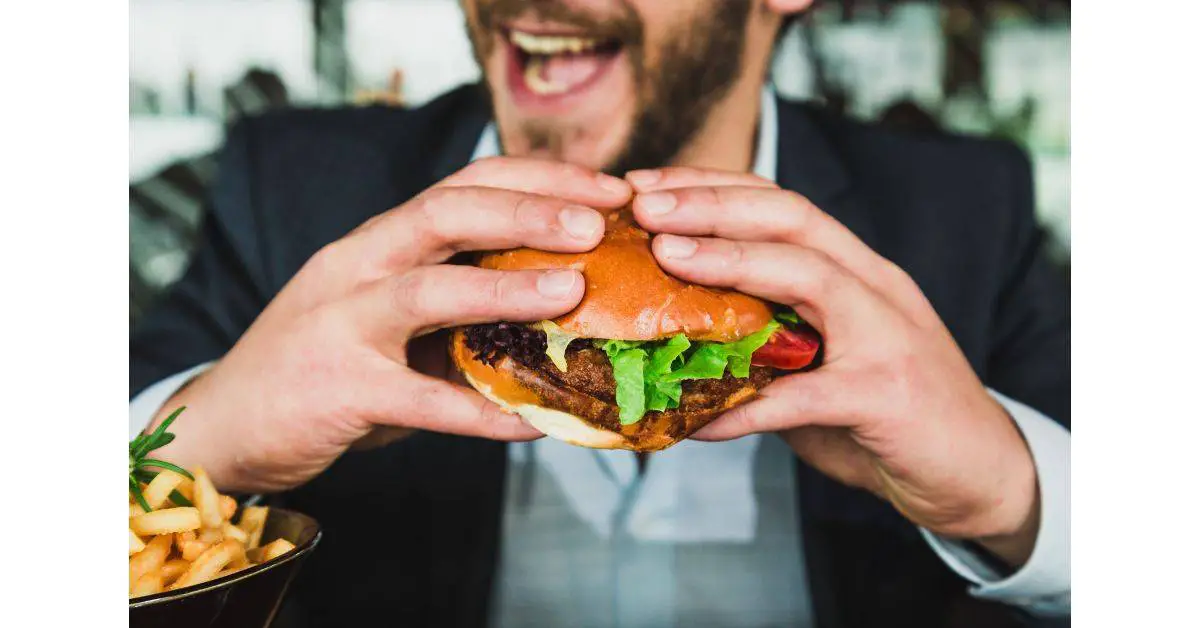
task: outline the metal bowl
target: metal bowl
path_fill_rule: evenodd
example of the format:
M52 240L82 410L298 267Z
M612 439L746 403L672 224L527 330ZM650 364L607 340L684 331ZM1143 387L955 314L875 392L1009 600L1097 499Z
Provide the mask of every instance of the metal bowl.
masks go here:
M130 599L129 624L133 628L170 626L174 628L203 627L253 628L270 626L291 583L304 561L321 539L321 530L316 521L304 514L272 507L269 512L263 535L264 542L282 537L297 546L294 550L276 559L214 580L181 589Z

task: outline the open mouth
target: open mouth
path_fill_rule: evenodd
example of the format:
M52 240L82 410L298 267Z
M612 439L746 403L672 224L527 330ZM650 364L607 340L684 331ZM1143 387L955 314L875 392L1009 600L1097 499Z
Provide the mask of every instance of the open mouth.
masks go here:
M623 48L619 40L564 34L538 34L511 29L504 32L511 49L510 83L517 94L541 99L556 98L581 92L604 75Z

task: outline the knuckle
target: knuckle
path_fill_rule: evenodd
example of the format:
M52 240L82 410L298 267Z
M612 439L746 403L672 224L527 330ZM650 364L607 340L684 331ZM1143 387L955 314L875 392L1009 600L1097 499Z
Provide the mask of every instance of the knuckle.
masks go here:
M817 295L827 295L835 290L841 277L838 267L832 258L826 253L816 250L807 250L798 260L802 266L806 268L805 281L807 291Z
M423 193L416 201L411 209L414 225L422 239L427 242L441 244L445 242L444 226L441 221L447 207L451 205L454 199L460 196L461 188L434 188Z
M554 220L547 205L543 200L531 195L521 195L510 206L509 219L514 230L522 232L538 233L551 230Z
M431 189L422 195L414 208L414 228L422 243L440 253L449 253L455 251L461 240L464 223L463 210L481 205L483 189L472 186L441 188Z
M475 292L484 297L481 304L496 303L506 303L516 290L513 285L515 277L507 273L501 273L497 275L490 277L484 290Z
M342 265L340 261L342 258L341 251L344 245L340 239L323 246L314 253L304 265L309 271L319 276L324 277L335 274L337 269Z
M429 297L430 293L430 278L428 273L417 270L402 274L394 280L390 293L391 303L394 309L400 316L411 319L421 320L427 317L430 311Z
M917 289L916 283L908 273L903 270L900 266L888 259L882 257L881 268L881 274L886 284L890 286L904 290L910 294Z
M707 200L713 205L719 207L731 207L739 205L743 195L740 190L734 187L726 186L713 186L704 189L707 193Z
M815 212L815 207L803 196L791 190L785 190L781 192L787 197L787 204L790 209L788 214L792 222L792 226L796 231L796 233L802 236L807 229L811 227Z
M725 266L729 269L739 272L743 272L748 262L748 253L744 245L740 242L730 240L726 246L726 251L724 256L725 262Z

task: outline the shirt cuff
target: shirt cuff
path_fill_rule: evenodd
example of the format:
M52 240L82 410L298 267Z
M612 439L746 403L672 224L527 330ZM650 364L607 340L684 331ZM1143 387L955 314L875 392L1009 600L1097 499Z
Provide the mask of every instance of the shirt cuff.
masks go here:
M1003 405L1024 437L1030 449L1038 478L1041 502L1039 531L1032 554L1027 562L1013 574L1004 577L964 543L940 537L922 528L921 532L933 549L951 569L975 585L969 590L977 597L1019 606L1038 614L1057 615L1070 614L1070 431L1033 409L989 389L989 393Z
M195 378L210 368L215 362L208 362L169 377L146 388L129 403L129 439L132 440L146 428L168 400L176 393Z

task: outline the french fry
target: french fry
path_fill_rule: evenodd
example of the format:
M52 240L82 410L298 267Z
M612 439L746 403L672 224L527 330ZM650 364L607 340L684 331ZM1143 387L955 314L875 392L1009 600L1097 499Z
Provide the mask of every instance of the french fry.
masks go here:
M145 545L141 538L130 529L129 534L129 554L131 557L144 549Z
M189 501L193 501L194 492L193 491L193 481L183 476L182 480L175 490L186 499Z
M131 557L129 561L129 579L131 592L138 581L146 574L158 574L169 554L172 540L170 535L159 535L149 542L144 549ZM161 581L158 585L161 589Z
M241 555L233 560L227 567L227 569L241 569L252 566L251 562L244 551Z
M228 522L224 522L221 529L224 538L231 538L245 545L248 539L248 535L241 529Z
M207 528L219 528L222 522L219 495L206 472L203 468L197 467L192 473L194 477L193 494L192 502L199 511L202 524Z
M163 579L160 571L154 571L145 574L138 578L131 587L130 592L130 597L134 598L161 592L163 589Z
M191 562L196 560L213 545L199 540L191 540L185 541L179 551L181 557L186 561Z
M219 509L223 520L227 521L231 521L237 509L237 501L232 497L225 495L221 495L219 498Z
M189 566L190 562L181 558L175 558L165 562L160 569L163 587L169 585L185 572Z
M276 539L265 546L248 550L247 555L254 563L264 563L280 556L295 548L293 544L284 539Z
M212 545L223 541L225 538L219 523L217 527L213 528L205 527L197 531L197 540L207 545Z
M250 565L248 562L241 564L234 564L232 563L214 576L214 579L223 577L235 573L244 569Z
M262 506L246 506L243 510L238 526L242 530L247 534L246 548L257 548L260 544L268 513L268 507Z
M170 470L161 470L149 484L143 494L144 498L151 509L157 509L167 502L171 492L176 489L181 482L187 478Z
M179 532L174 534L174 541L175 547L178 551L182 552L184 545L189 542L196 540L196 532L193 530Z
M210 580L239 555L244 552L241 544L233 540L227 540L212 546L194 561L179 579L174 582L169 588L171 590L193 585Z
M131 518L145 513L146 512L140 505L135 503L131 503L129 510L129 517Z
M160 535L196 529L200 527L201 521L200 511L193 507L174 507L141 514L130 518L130 529L140 536Z

